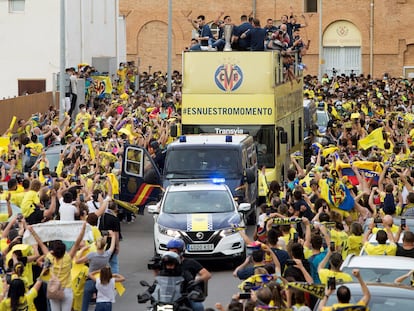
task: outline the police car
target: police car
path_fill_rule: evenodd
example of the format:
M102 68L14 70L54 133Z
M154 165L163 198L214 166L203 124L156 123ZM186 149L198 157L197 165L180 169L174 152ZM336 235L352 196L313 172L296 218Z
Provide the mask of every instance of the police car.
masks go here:
M167 188L161 201L156 205L148 205L148 211L154 215L154 245L156 254L162 254L167 250L166 245L172 238L181 238L186 244L185 256L200 259L228 259L245 260L245 244L239 232L240 228L244 226L240 213L250 209L250 203L242 203L238 206L234 199L228 186L221 182L189 181L172 182Z

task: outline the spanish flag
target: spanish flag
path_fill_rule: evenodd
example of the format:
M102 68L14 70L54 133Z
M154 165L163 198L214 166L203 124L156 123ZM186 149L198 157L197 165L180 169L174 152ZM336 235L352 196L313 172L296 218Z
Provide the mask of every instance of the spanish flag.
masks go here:
M157 188L160 188L160 186L158 185L143 183L139 188L136 194L132 200L131 199L130 203L135 206L140 206L145 204L148 199L151 195L152 191Z
M381 162L363 161L356 161L352 163L358 170L362 177L366 179L367 181L371 181L372 185L378 185L379 177L383 169L383 166ZM355 186L359 184L357 177L352 169L350 164L341 162L338 165L337 169L340 170L343 176L347 176L349 181Z
M367 136L364 138L359 140L358 143L359 148L365 150L371 147L376 146L381 149L384 149L384 145L385 141L382 133L383 129L382 127L374 130Z

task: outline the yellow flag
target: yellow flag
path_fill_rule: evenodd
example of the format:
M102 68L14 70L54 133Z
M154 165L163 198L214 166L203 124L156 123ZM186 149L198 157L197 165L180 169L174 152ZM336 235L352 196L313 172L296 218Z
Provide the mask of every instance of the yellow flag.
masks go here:
M8 147L10 143L10 137L0 137L0 148L5 152L3 153L7 153L8 151Z
M93 161L95 158L95 150L93 148L92 143L90 138L89 137L87 138L83 141L87 144L89 151L90 154Z
M334 153L334 152L339 150L339 148L337 147L327 147L329 148L325 148L322 152L323 157L327 157L329 155Z
M9 126L9 127L10 132L13 128L16 122L17 118L18 117L14 116L13 117Z
M358 143L359 148L365 150L373 146L376 146L381 149L384 149L384 145L385 141L382 134L383 129L382 127L376 129L369 134L369 135L364 138L359 140Z

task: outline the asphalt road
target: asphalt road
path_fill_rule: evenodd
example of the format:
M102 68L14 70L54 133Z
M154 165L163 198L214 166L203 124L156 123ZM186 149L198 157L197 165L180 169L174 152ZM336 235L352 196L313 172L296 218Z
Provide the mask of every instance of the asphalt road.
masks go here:
M124 284L126 291L122 297L117 296L116 302L113 306L113 310L127 311L146 310L146 305L138 304L136 296L138 292L143 292L144 288L139 283L140 280L146 280L151 284L153 280L152 272L147 269L147 263L153 254L153 222L152 215L146 214L146 215L137 217L136 222L129 224L122 224L122 231L123 239L120 246L121 250L120 255L120 273L126 277ZM212 278L209 282L208 291L208 296L204 303L205 307L214 307L215 302L220 302L226 305L231 299L232 294L238 292L237 287L240 281L232 276L232 267L231 263L225 263L224 262L201 262L212 274ZM92 305L89 310L95 310Z

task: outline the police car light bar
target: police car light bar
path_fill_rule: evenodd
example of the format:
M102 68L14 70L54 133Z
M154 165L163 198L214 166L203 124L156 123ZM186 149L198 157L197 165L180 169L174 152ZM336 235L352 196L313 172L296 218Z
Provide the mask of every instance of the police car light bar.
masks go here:
M225 183L225 179L223 178L212 178L212 183L217 184L221 184Z

